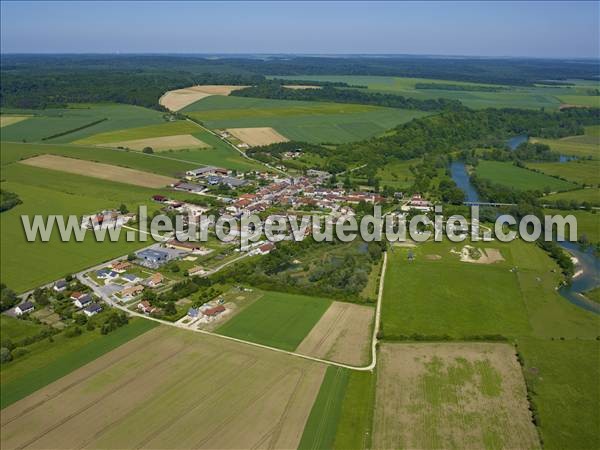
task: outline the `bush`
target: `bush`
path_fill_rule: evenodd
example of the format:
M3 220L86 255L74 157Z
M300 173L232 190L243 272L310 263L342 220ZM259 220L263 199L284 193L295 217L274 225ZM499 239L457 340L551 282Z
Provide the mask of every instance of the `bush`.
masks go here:
M75 326L75 327L67 329L65 332L65 336L68 338L76 337L80 335L81 335L82 331L81 330L78 326Z
M13 358L11 352L8 348L4 347L3 347L1 348L0 349L0 363L5 363L10 362Z
M26 348L22 347L19 347L12 351L12 354L13 358L18 358L28 353L28 351Z
M144 147L142 151L144 153L149 154L153 154L154 152L154 150L150 147Z

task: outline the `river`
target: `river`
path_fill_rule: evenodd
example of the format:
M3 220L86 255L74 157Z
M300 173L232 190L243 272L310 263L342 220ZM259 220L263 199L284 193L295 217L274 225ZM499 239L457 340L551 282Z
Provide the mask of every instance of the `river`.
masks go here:
M570 242L559 242L558 244L570 253L573 257L577 258L575 271L577 276L573 277L571 284L560 288L559 293L570 302L589 311L600 314L600 304L591 301L581 295L581 293L594 288L600 286L600 258L594 255L592 249L583 250L579 244ZM480 200L479 196L477 191L470 181L465 165L463 161L452 161L450 168L452 178L460 189L465 193L467 201L472 202L476 202ZM513 147L510 142L518 138L524 138L520 142L516 143L515 147L528 138L525 136L519 136L509 141L509 146Z

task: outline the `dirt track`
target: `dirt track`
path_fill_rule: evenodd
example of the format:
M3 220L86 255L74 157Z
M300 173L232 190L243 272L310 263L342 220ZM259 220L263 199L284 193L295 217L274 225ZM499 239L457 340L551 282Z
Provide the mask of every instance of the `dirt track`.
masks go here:
M20 163L32 166L61 171L74 174L129 184L138 186L154 188L166 186L170 184L175 183L177 179L132 169L101 163L53 155L40 155L20 161Z
M3 449L26 447L39 448L254 448L296 448L324 375L325 365L300 360L296 358L167 327L158 327L109 353L3 410L1 445Z
M349 303L333 302L318 322L295 350L299 353L352 365L359 366L366 364L369 359L369 350L371 326L374 314L374 308Z
M229 133L250 146L260 146L289 141L289 140L272 128L268 127L256 127L252 128L234 128L226 129Z
M247 86L219 85L200 85L166 92L159 100L159 103L172 111L178 111L195 102L211 95L222 95L226 96L235 90L246 88Z

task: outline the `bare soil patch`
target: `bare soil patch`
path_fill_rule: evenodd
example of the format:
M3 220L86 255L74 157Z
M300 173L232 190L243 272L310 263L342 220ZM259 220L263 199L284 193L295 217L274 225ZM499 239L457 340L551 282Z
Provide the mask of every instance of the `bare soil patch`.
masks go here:
M460 255L460 261L465 262L479 264L492 264L501 261L505 261L500 251L497 249L492 248L478 249L469 245L465 245L460 251L453 249L450 252Z
M296 448L324 376L324 365L261 349L169 327L159 327L150 331L3 410L0 441L3 449L24 448L101 448L106 449L129 448Z
M204 148L209 147L209 145L189 134L178 135L149 138L99 144L96 146L103 147L109 147L114 148L121 147L140 151L147 147L151 147L154 151L177 150L197 148Z
M253 128L234 128L226 129L229 133L244 143L250 146L260 146L289 141L287 138L277 132L277 131L270 127L257 127Z
M232 91L242 89L249 86L217 85L200 85L166 92L159 100L159 103L172 111L178 111L191 104L206 97L213 95L229 95Z
M25 120L30 118L30 116L18 115L10 115L8 116L4 115L0 115L0 128L14 124Z
M371 333L371 326L374 314L374 308L349 303L333 302L318 322L297 348L296 352L320 358L328 359L339 362L357 366L368 363Z
M373 448L466 448L473 449L496 448L540 448L538 437L529 411L524 380L513 348L507 344L477 343L435 343L431 344L385 344L381 346L377 377L376 404L374 419Z
M433 261L437 260L441 260L442 258L442 256L437 254L427 254L426 256L425 254L425 259Z
M19 162L21 163L32 166L60 171L117 182L152 188L161 187L177 182L177 179L173 178L132 169L106 164L53 155L39 155Z

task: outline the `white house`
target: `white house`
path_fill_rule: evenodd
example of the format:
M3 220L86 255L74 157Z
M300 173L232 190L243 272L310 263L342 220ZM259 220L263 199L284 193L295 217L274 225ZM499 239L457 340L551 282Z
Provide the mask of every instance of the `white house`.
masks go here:
M15 309L15 314L19 316L33 311L34 309L34 305L32 302L26 301L26 302L19 304Z

